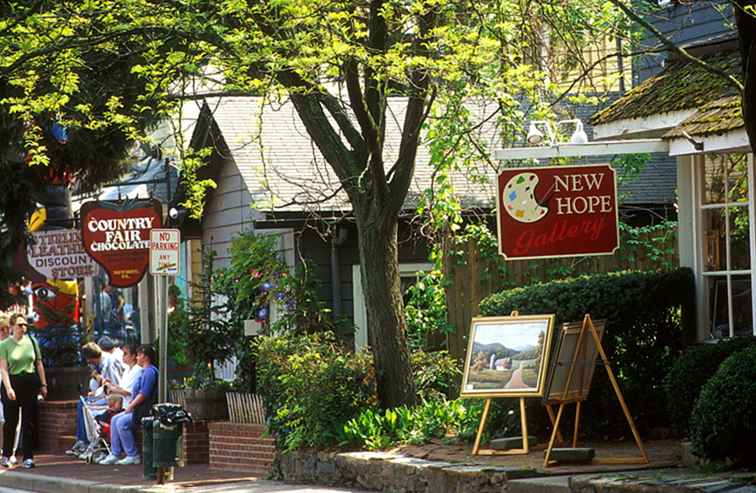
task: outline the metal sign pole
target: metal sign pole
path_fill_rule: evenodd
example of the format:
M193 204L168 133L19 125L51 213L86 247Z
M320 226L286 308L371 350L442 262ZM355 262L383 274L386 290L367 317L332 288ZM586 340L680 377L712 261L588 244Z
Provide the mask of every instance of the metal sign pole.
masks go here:
M169 280L169 276L159 276L160 281L164 286L161 308L163 309L162 316L158 317L160 321L159 328L160 353L159 357L161 364L159 370L159 402L168 402L167 376L168 356L168 302Z
M167 380L168 360L168 305L170 280L179 275L180 251L180 231L175 229L153 229L150 233L150 272L155 282L156 304L158 308L155 314L155 322L158 334L160 366L159 370L158 391L159 402L168 402L168 384Z

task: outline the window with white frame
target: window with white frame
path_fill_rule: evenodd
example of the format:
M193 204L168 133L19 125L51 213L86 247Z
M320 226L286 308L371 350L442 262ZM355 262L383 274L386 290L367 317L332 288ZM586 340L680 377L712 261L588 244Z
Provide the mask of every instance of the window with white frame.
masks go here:
M361 273L359 265L353 265L352 280L353 286L354 319L355 327L355 350L360 350L368 344L367 312L365 302L361 281ZM422 272L428 272L433 268L433 264L429 263L400 263L399 268L400 279L402 294L406 293L407 288L417 281L417 275Z
M702 279L705 328L716 339L756 333L753 314L756 307L753 272L754 255L753 232L753 165L746 154L706 154L696 160L698 244L699 270Z

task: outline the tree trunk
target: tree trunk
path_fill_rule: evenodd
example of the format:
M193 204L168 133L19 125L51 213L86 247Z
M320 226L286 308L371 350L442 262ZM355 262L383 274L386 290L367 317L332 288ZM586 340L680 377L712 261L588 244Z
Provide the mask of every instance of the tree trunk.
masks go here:
M369 219L357 215L360 263L362 284L367 314L369 338L375 365L379 401L383 408L388 409L403 405L413 405L417 402L410 359L405 333L406 325L398 266L397 218L380 212Z

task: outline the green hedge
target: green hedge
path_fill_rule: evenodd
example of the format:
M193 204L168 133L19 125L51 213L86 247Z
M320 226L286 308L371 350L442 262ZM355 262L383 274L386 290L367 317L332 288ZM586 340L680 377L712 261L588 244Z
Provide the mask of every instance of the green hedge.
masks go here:
M667 396L667 409L670 422L674 430L678 436L684 436L688 434L691 415L696 401L704 384L711 378L724 360L734 352L756 344L756 337L741 337L710 344L702 344L691 347L679 358L665 378L664 385Z
M493 294L481 302L480 311L483 316L509 315L515 309L522 315L554 313L559 323L583 320L584 313L590 313L594 319L608 319L604 345L626 400L641 431L647 431L653 428L668 426L663 379L680 353L686 340L692 339L695 333L694 280L691 269L679 269L672 271L646 272L630 271L589 275L512 289ZM584 408L583 430L593 436L627 436L629 431L604 371L599 369L595 375L592 391Z
M756 455L753 450L756 439L756 346L736 352L727 358L712 377L703 387L694 408L691 420L691 436L694 451L697 455L715 460L729 459L740 465L752 466L756 464Z
M355 417L365 408L377 406L372 358L365 352L351 353L338 344L334 335L327 332L312 334L287 333L280 336L268 336L258 338L256 350L258 389L264 399L270 432L274 433L282 450L288 450L304 447L325 447L337 444L343 435L343 424Z

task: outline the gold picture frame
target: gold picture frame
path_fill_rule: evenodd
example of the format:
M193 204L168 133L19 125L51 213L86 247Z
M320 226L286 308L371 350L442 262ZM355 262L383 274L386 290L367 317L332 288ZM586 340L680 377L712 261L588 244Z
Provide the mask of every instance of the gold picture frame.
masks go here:
M473 318L468 336L468 343L460 397L542 397L545 391L551 345L553 337L555 314L491 317L481 317Z

